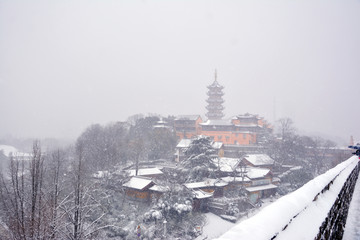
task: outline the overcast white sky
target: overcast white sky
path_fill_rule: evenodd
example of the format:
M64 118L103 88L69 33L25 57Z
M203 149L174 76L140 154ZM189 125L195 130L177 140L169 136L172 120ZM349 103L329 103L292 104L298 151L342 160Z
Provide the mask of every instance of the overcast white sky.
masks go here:
M248 112L258 114L273 122L274 118L291 117L298 129L307 133L318 133L339 137L348 142L351 134L360 141L360 88L360 0L286 0L212 1L180 1L60 0L56 1L40 0L0 0L0 137L11 135L18 137L44 137L75 138L90 124L125 120L131 115L138 113L158 113L163 115L192 114L205 115L206 86L214 82L214 69L218 69L218 82L225 86L225 113L227 117Z

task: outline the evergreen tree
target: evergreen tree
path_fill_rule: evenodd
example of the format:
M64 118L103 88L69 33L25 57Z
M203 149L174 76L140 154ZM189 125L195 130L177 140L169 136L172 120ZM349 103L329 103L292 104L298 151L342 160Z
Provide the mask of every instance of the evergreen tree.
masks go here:
M209 137L200 136L192 142L190 146L185 152L185 160L183 163L183 165L188 172L187 182L194 181L201 181L207 177L214 177L214 171L216 167L212 160L217 157L216 150L212 147L212 143Z

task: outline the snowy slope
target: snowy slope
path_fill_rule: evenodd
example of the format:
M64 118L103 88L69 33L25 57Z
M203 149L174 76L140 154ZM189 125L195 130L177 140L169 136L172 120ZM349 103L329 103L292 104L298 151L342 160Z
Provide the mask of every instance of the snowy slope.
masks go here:
M235 239L260 240L264 239L268 240L278 233L277 239L314 239L320 226L334 202L346 179L356 165L358 161L357 157L352 157L334 168L312 180L296 191L281 198L269 206L265 208L255 216L238 224L220 237L219 239L226 239L230 240ZM317 201L313 202L314 197L333 179L340 173L341 173L335 180L329 190L319 196ZM282 230L296 214L300 214L294 218L284 232Z
M206 213L206 223L202 230L202 235L196 238L196 240L209 239L213 239L217 237L218 237L229 229L236 225L235 224L225 220L216 215L212 213Z

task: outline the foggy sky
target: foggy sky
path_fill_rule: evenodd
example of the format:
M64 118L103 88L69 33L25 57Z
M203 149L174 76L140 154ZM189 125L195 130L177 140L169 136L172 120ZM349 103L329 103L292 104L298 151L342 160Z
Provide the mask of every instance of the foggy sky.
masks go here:
M89 125L95 123L104 124L115 121L125 121L129 116L139 113L156 113L164 115L193 114L205 115L206 86L213 82L215 68L218 72L218 82L225 86L225 113L227 117L248 112L263 116L271 122L282 117L291 117L297 128L307 134L318 133L341 138L348 142L351 134L360 142L360 115L359 102L360 66L360 0L346 0L242 1L175 1L63 0L59 1L37 0L0 0L0 136L75 138Z

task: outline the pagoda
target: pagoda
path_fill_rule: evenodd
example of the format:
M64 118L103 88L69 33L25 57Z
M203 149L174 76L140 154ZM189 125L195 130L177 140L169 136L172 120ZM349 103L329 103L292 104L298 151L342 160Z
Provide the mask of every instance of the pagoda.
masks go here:
M223 96L224 95L223 90L224 87L220 85L217 81L217 73L215 70L215 79L213 83L209 86L207 87L208 89L207 96L208 94L208 99L206 100L208 104L206 107L207 111L208 111L206 115L207 116L209 120L220 120L224 116L223 112L224 108L222 104L224 103Z

